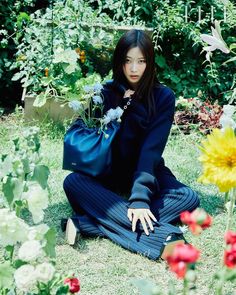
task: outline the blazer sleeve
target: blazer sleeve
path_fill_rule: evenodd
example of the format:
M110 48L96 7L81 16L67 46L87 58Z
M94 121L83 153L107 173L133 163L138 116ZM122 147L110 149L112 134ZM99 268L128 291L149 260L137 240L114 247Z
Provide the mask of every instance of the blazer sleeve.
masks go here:
M162 89L156 100L156 106L157 108L155 116L149 124L142 144L137 165L137 168L134 174L133 185L131 192L131 195L129 199L129 208L145 208L149 209L149 206L151 201L151 197L156 193L159 188L157 180L154 172L160 161L169 135L173 120L175 108L175 96L171 89L166 87Z

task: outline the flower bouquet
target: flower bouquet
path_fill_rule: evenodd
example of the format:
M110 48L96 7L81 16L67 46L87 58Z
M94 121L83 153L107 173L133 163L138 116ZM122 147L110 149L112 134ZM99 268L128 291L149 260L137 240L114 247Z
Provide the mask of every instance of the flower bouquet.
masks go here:
M112 154L112 150L111 148L112 142L119 128L121 120L121 117L124 111L119 107L113 109L109 109L104 115L104 98L102 94L102 84L96 84L92 86L84 86L84 93L80 101L71 101L68 105L78 112L79 119L75 121L66 133L64 139L63 169L82 172L92 176L103 176L109 173L111 168ZM127 104L130 104L131 97Z
M123 111L119 106L115 109L111 109L106 112L106 114L103 114L104 106L104 98L102 92L103 86L99 83L95 84L90 86L84 86L83 93L80 101L76 100L71 101L67 104L76 112L77 112L80 118L83 122L86 127L91 128L96 128L100 131L104 133L105 137L108 138L108 137L105 131L109 128L107 125L113 121L121 122L121 118Z

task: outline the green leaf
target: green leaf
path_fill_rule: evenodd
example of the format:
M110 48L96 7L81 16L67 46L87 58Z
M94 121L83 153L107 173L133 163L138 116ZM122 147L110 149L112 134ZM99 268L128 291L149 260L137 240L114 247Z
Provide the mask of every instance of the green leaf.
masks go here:
M50 228L45 235L45 238L47 242L46 241L46 246L43 248L48 256L52 258L55 258L56 256L55 250L56 242L56 233L55 229L51 228Z
M34 107L41 107L46 103L47 97L44 93L39 93L41 94L37 95L35 100L33 104Z
M231 50L235 48L236 48L236 43L232 43L229 48L231 49L229 50Z
M6 260L10 260L11 262L14 252L14 245L7 245L5 248L4 259Z
M48 86L53 80L53 78L51 77L43 77L41 80L43 86Z
M236 61L236 56L234 57L233 57L224 62L222 65L224 65L230 62Z
M167 66L166 61L164 57L164 56L161 55L157 55L155 59L155 61L159 67L164 68Z
M30 16L25 12L20 12L18 16L17 17L17 26L20 30L22 28L23 24L25 24L30 21Z
M60 288L56 291L56 295L61 295L68 294L69 288L69 287L70 286L66 285L64 286L58 287Z
M11 156L7 155L2 162L2 164L0 161L0 179L7 175L11 173L13 169L12 160Z
M18 136L17 138L13 139L13 142L15 147L15 151L19 151L20 147L20 144L19 146L20 143L19 142L20 140Z
M227 269L225 273L225 280L228 281L234 281L236 278L236 270L235 268L233 269Z
M14 75L11 80L14 81L16 81L20 79L21 77L22 79L23 74L22 76L22 72L19 72L15 74Z
M171 81L172 81L177 84L182 80L177 76L175 75L171 75L170 79L171 77Z
M34 180L38 182L43 189L46 189L47 185L48 177L50 173L49 168L47 166L43 165L36 165L34 169L33 176L32 175L32 180Z
M10 262L7 261L7 262L0 264L0 288L5 289L3 288L10 289L12 287L12 283L14 279L13 276L14 270L12 266L11 267Z
M2 188L2 190L7 201L10 206L12 202L15 199L20 199L21 195L23 191L23 185L22 181L15 177L8 176L7 179L6 183L3 183Z
M23 158L21 159L23 166L24 173L26 174L30 173L31 169L30 171L30 164L28 156L27 158Z
M18 259L14 261L13 265L15 269L16 269L22 266L23 265L27 264L28 263L19 259Z
M14 209L16 213L17 216L20 216L20 211L21 213L22 208L26 207L24 204L24 202L20 200L18 200L14 202Z

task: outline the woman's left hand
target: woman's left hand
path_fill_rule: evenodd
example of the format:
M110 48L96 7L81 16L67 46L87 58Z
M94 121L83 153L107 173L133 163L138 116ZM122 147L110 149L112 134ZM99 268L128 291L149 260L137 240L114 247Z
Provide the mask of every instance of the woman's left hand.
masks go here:
M150 230L154 230L153 226L152 221L157 221L155 217L149 209L135 209L129 208L127 214L127 215L129 219L132 223L132 231L134 232L136 229L136 225L138 220L140 220L141 223L144 231L146 235L149 235L149 231L147 225L149 226Z

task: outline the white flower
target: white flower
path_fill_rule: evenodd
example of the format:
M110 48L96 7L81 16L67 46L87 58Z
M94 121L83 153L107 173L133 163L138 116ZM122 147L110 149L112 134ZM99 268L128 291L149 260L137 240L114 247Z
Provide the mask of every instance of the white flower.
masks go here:
M116 118L119 119L120 119L120 118L122 115L124 111L122 108L118 107L115 109L116 113Z
M14 245L18 242L23 242L28 239L27 238L29 227L24 221L16 216L15 212L11 212L10 210L6 208L2 208L1 210L0 208L0 244L5 247L5 246L10 245Z
M27 241L23 243L19 249L18 256L21 260L28 262L36 260L38 258L43 255L42 247L39 241L35 240L31 240L33 241Z
M99 104L103 103L103 101L101 97L102 96L96 95L94 97L93 95L93 100L94 104Z
M234 105L224 105L223 107L223 111L226 116L232 117L234 113L236 108L235 107Z
M106 116L110 118L110 120L115 120L117 118L117 114L115 109L109 109L107 112Z
M221 35L221 31L220 29L219 22L217 21L215 21L215 28L211 27L212 32L212 36L205 34L201 34L200 36L202 40L210 45L203 48L205 51L210 52L214 51L214 50L218 49L225 53L229 53L230 51L223 39Z
M96 94L100 94L101 90L103 89L103 87L100 83L96 83L93 88L93 89Z
M86 93L88 93L94 90L93 89L91 86L85 85L83 88Z
M48 194L46 190L42 189L40 185L36 182L32 182L30 186L28 191L24 193L23 194L22 198L26 200L28 204L28 208L32 215L34 223L38 223L42 221L44 217L44 211L42 211L48 207Z
M28 235L28 239L31 240L37 240L42 241L44 239L44 235L46 234L49 229L49 227L45 224L39 224L39 225L32 227L30 227Z
M115 108L117 109L109 109L106 114L102 119L101 122L106 125L113 120L117 120L118 122L122 121L120 119L124 111L119 107Z
M235 106L231 105L224 105L223 108L223 113L220 118L219 121L221 125L223 130L227 127L230 127L234 129L236 128L236 123L232 118L233 115L235 111Z
M107 125L109 122L110 124L111 118L105 115L101 121L103 124Z
M76 100L72 100L74 101L70 101L68 104L69 107L71 108L75 111L77 111L81 109L82 107L82 106L81 102L80 102Z
M53 277L55 272L55 269L53 265L49 263L45 262L44 263L37 265L35 271L36 280L40 282L46 283L50 281Z
M27 265L27 264L20 267L15 271L14 276L16 287L20 290L25 292L29 292L35 285L36 284L35 269L32 265Z

